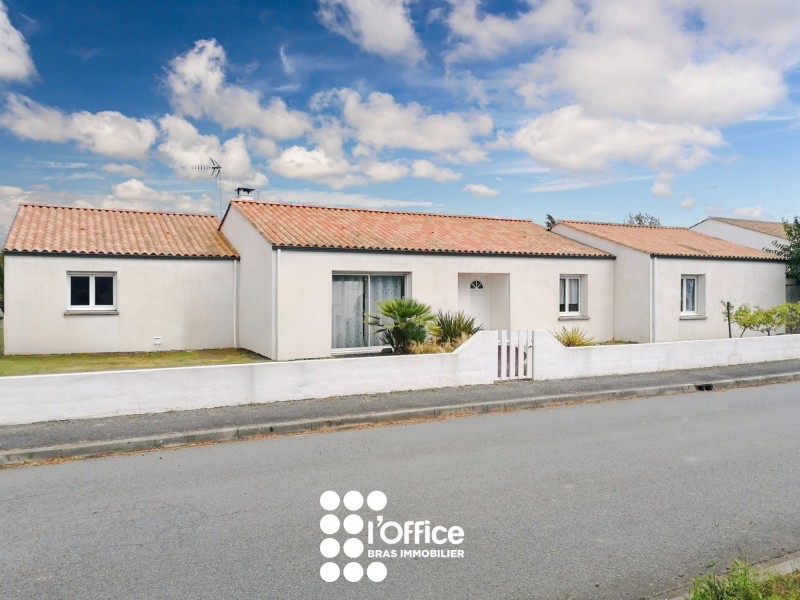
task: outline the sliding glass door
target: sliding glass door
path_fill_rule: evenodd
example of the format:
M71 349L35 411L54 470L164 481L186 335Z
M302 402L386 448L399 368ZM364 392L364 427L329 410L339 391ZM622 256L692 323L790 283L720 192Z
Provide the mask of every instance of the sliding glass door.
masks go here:
M405 296L405 275L334 274L332 284L332 349L367 348L381 345L377 335L371 334L369 326L365 323L366 315L377 313L379 302Z

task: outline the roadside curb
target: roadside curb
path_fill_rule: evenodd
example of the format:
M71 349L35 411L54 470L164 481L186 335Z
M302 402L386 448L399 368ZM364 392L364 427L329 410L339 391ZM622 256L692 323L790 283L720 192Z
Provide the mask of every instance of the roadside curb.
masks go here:
M376 426L383 424L433 420L444 418L506 412L555 406L640 398L790 382L800 380L800 372L719 380L699 381L692 383L566 394L399 410L258 424L115 440L81 442L54 446L7 450L0 452L0 468L53 460L96 457L115 454L173 448L208 443L216 443L250 439L256 437L290 435Z
M768 573L787 574L795 571L800 570L800 552L794 552L794 553L782 556L752 565L761 573ZM678 589L656 596L650 597L649 600L687 600L691 594L692 590L692 585L686 585Z

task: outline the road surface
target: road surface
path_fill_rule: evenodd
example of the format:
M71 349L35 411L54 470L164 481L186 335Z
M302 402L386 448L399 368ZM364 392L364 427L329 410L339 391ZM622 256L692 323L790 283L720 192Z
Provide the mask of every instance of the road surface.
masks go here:
M401 426L260 440L0 471L0 599L82 598L492 598L575 599L640 598L684 584L710 564L742 557L753 561L800 549L800 383L483 416ZM463 528L463 542L414 545L413 523L409 543L389 544L375 534L371 546L365 533L322 533L320 495L326 491L385 492L388 504L382 509L339 507L330 511L342 521L352 512L380 531L380 524L430 521L429 527ZM346 580L359 574L355 566L327 584L319 573L325 562L338 564L383 562L387 573L383 582ZM323 558L319 544L328 536L340 543L354 536L367 546L364 555ZM409 551L434 548L451 557L367 558L366 550ZM390 525L385 531L390 540L398 530Z

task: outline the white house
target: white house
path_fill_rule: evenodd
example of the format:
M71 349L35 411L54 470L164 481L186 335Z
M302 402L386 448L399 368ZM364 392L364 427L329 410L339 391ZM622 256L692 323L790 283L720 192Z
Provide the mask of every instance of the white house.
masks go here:
M219 220L211 216L30 205L20 206L5 243L5 354L33 354L162 350L235 347L235 280L239 262L237 252L218 230Z
M593 223L559 222L552 232L527 220L291 205L238 200L231 202L222 222L211 216L45 206L21 205L6 241L5 350L9 354L140 351L202 348L241 347L280 360L380 351L379 342L364 321L380 301L400 296L413 297L437 309L467 311L486 329L545 329L554 331L577 324L596 340L662 341L727 337L719 301L771 306L783 301L785 264L774 255L681 228L633 227Z
M617 339L646 342L710 339L727 337L728 329L722 315L722 302L728 301L737 306L742 303L770 307L784 302L785 262L774 254L705 235L695 230L675 227L655 227L570 221L559 221L552 229L559 234L616 255L614 278L614 335Z
M376 312L378 301L409 295L440 310L465 310L487 329L528 328L558 329L566 321L577 320L596 339L610 339L613 334L613 255L555 234L527 220L485 218L232 201L220 227L242 257L239 284L239 345L276 359L310 358L374 349L379 342L364 323L365 314Z
M766 249L773 250L775 242L783 243L787 241L785 230L782 222L738 219L718 217L710 217L690 227L692 230L760 250Z

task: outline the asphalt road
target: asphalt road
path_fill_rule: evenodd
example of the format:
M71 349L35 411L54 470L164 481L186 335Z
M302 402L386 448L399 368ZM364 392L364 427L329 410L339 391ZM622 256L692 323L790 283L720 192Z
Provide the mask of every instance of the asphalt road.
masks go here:
M800 549L800 382L755 388L483 416L376 429L290 437L0 471L0 598L436 598L635 599L682 585L711 563L742 557L753 561ZM377 513L366 506L356 511L365 521L424 521L465 530L463 543L435 546L376 543L366 548L464 550L464 558L383 558L388 574L384 582L338 580L327 584L320 579L322 533L320 495L327 490L385 491L389 505ZM343 565L350 560L340 554L330 561ZM352 561L365 566L373 560L362 556ZM351 536L338 532L330 536L341 542ZM335 512L341 519L350 512L340 506Z

